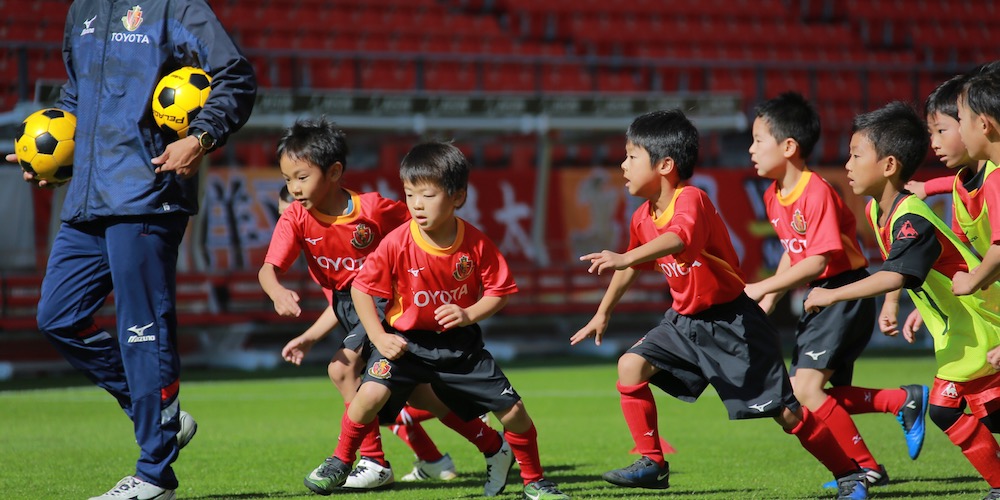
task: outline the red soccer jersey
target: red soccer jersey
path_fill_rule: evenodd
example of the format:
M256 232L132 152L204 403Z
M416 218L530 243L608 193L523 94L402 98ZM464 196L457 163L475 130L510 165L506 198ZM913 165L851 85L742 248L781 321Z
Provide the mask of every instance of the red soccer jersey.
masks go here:
M825 279L847 271L867 267L867 262L857 240L857 224L855 216L825 179L809 171L805 171L791 193L783 197L775 181L763 195L768 217L793 265L810 256L827 254L830 260L827 266L816 279Z
M384 198L377 193L358 193L348 190L353 206L351 213L339 216L329 216L313 210L306 210L299 202L293 202L280 217L274 230L265 260L283 272L294 262L302 251L306 254L308 267L314 279L326 290L346 290L365 263L366 256L376 248L385 235L410 218L405 204Z
M731 243L728 231L718 212L705 192L695 187L685 186L677 188L669 207L659 217L654 218L650 202L646 202L635 211L631 220L629 251L666 233L674 233L683 241L685 248L680 253L659 258L641 267L656 267L666 276L673 299L672 307L680 314L691 315L715 305L735 300L744 290L745 282L739 267L737 255Z
M426 241L415 223L403 225L389 234L369 257L368 263L355 280L353 286L368 294L391 299L385 316L389 324L399 331L418 330L440 331L440 326L434 317L436 309L442 305L453 303L465 308L474 304L483 296L501 296L515 293L517 289L507 263L491 240L475 227L458 218L458 232L455 242L448 248L439 248Z

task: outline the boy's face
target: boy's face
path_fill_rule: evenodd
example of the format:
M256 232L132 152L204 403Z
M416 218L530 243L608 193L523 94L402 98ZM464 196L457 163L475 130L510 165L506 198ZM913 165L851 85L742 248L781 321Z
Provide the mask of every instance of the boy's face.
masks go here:
M749 151L753 165L759 176L771 179L777 179L784 174L784 167L788 158L786 154L788 140L778 142L771 132L769 123L763 117L757 117L754 121L752 129L752 141Z
M419 182L415 184L404 181L403 185L406 203L407 207L412 218L425 235L432 235L441 230L450 231L454 225L455 211L463 204L465 193L461 191L450 197L442 187L430 182Z
M333 166L325 173L316 165L304 160L283 155L279 161L280 170L290 193L302 204L304 208L309 209L322 203L328 194L339 187L336 183L339 178L341 170L338 163Z
M846 164L847 176L853 192L858 195L879 196L882 191L887 178L883 175L885 159L879 161L874 145L865 133L854 133L850 141L849 158Z
M649 153L642 147L627 141L626 148L626 156L621 165L626 182L626 187L631 195L646 198L652 198L659 189L660 175L651 163Z
M959 133L970 158L976 160L984 160L989 159L986 150L989 141L985 133L985 123L982 116L976 114L967 106L964 98L959 98L957 102L959 117Z
M959 121L948 115L940 112L936 112L927 116L928 129L930 136L931 147L934 153L947 168L955 168L970 164L972 162L965 145L959 132Z

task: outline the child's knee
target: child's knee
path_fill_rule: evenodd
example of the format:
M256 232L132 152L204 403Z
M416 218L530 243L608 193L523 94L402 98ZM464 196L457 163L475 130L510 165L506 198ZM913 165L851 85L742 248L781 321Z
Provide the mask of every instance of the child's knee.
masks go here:
M619 358L618 365L618 373L619 383L623 385L636 385L646 381L650 378L648 372L652 371L652 367L643 357L633 353L625 353Z
M506 430L516 433L522 433L528 431L532 425L532 421L525 408L523 402L519 401L507 410L495 412L495 415Z
M951 408L934 405L929 405L928 414L929 418L934 422L937 427L943 431L945 431L953 426L964 413L960 408Z
M353 421L361 423L367 423L374 419L378 413L388 400L390 396L389 388L376 382L369 382L361 385L353 399L348 409L348 415Z

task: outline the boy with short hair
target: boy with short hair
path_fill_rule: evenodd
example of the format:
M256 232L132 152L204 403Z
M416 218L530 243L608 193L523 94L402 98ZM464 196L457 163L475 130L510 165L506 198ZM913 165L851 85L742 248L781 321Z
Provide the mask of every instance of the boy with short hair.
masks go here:
M985 499L1000 499L1000 446L991 434L1000 430L1000 374L989 363L988 351L1000 344L1000 316L995 309L1000 286L992 281L986 291L978 291L965 297L952 294L952 277L977 265L978 260L926 204L902 188L925 157L928 143L924 125L913 109L902 103L896 102L855 118L847 170L854 193L873 197L867 211L869 224L875 232L885 261L881 270L862 280L834 289L816 288L807 296L804 307L812 312L840 301L887 294L886 301L898 301L899 289L906 288L921 314L934 342L938 368L929 402L929 417L963 453L992 488ZM912 335L913 331L904 327L904 334ZM972 414L963 413L967 406Z
M782 357L778 336L761 309L743 293L745 285L726 226L706 193L686 183L693 173L698 151L698 132L680 110L650 112L635 119L627 130L626 157L622 164L628 193L648 200L632 216L628 252L621 254L606 250L579 258L590 263L589 272L616 271L593 319L570 339L573 345L593 336L599 345L610 320L611 311L637 277L640 269L657 269L665 275L674 301L662 321L621 356L618 365L618 385L624 417L642 457L630 466L603 474L606 481L622 486L660 489L669 487L669 468L657 439L657 413L649 382L683 401L693 402L711 382L727 408L731 419L772 417L833 473L838 483L838 498L867 499L867 477L849 457L824 423L795 400Z
M520 465L525 498L554 500L570 498L544 477L538 453L536 430L519 396L485 347L478 323L498 312L517 289L503 256L483 233L454 214L465 203L470 165L460 151L450 144L432 142L417 145L406 154L399 168L411 221L387 235L353 283L352 294L358 314L375 348L356 399L343 418L338 448L324 473L334 484L343 483L363 437L376 423L376 414L394 415L417 385L429 383L443 402L465 420L473 420L486 411L493 411L505 428L503 447L487 459L487 478L483 494L491 497L502 492L515 456ZM376 307L376 298L390 303L383 320Z
M349 409L359 384L359 369L369 354L362 349L368 345L366 331L358 320L349 290L351 283L383 236L409 218L404 204L381 197L378 193L358 193L342 188L340 181L346 164L347 146L342 132L325 119L299 121L287 130L279 142L277 151L282 174L295 200L278 219L264 263L259 272L261 286L274 303L275 311L284 316L299 316L298 293L281 286L277 272L287 270L301 252L305 252L311 274L323 288L340 324L344 326L337 351L328 368L331 379L344 397L345 405ZM395 477L383 453L377 426L364 435L363 458L343 487L357 489L372 489L390 486ZM441 421L485 452L500 448L502 438L480 420L465 422L446 412L430 390L422 390L416 398L424 406L441 409ZM321 494L330 494L334 487L319 474L325 462L305 478L304 483L309 489ZM314 342L293 340L282 352L287 358L300 359ZM435 447L425 447L422 462L440 461L442 466L450 464L450 457L440 454ZM430 442L417 436L418 442L408 441L414 447Z
M857 240L855 216L828 182L807 168L806 160L820 136L820 119L814 108L799 93L787 92L760 105L752 129L751 159L759 176L775 180L764 194L766 212L785 250L775 275L745 287L747 295L760 303L763 311L770 312L778 298L789 290L805 285L809 287L836 287L868 277L867 262ZM929 388L918 384L890 390L865 389L851 386L854 364L869 342L875 322L875 302L873 297L840 303L817 313L803 312L797 326L790 372L795 398L824 421L844 449L865 470L872 485L885 485L889 479L883 465L877 463L848 413L835 397L823 390L828 382L846 398L877 393L885 411L896 415L903 427L910 457L916 460L924 440L924 415Z

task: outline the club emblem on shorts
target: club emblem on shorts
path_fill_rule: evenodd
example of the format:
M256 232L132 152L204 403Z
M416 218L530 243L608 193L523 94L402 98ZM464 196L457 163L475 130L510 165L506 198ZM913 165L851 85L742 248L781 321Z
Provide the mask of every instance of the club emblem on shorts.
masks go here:
M468 255L462 255L456 265L456 269L453 273L453 277L458 281L462 281L468 278L472 273L474 265Z
M391 376L390 369L391 371L391 366L387 360L384 358L376 362L369 368L368 373L372 377L384 380L389 379Z
M914 229L910 221L904 221L904 222L900 230L896 235L896 239L913 239L919 236L918 232Z
M959 396L956 386L953 382L949 382L948 386L945 386L941 393L942 396L953 399L957 399Z
M363 249L369 246L374 241L374 233L370 227L362 223L356 226L353 237L350 242L356 249Z
M802 235L805 235L807 230L807 224L804 216L799 209L796 209L793 214L792 219L790 225L793 230Z
M748 407L757 411L762 414L766 408L771 404L773 403L773 399L769 401L764 403L748 405Z
M131 32L136 30L141 24L143 20L141 7L137 5L127 11L126 15L121 18L123 24L125 29Z

